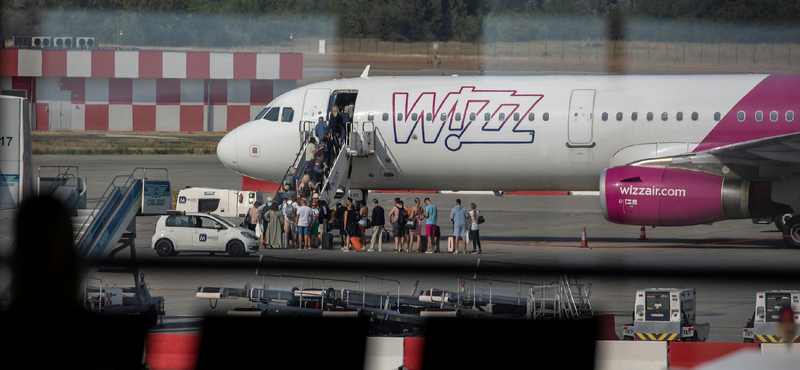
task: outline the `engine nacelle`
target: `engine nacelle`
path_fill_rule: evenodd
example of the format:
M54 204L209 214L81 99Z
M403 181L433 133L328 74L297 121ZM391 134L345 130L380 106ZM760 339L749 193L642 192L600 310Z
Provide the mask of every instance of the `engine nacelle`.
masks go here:
M647 226L681 226L703 224L727 219L750 218L751 182L737 179L728 179L721 176L689 170L649 167L623 166L606 169L602 172L600 180L600 192L601 206L605 219L614 223Z

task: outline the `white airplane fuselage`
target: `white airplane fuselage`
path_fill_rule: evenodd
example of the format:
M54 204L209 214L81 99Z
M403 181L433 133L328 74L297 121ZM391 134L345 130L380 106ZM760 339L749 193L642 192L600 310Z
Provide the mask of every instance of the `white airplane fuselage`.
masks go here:
M440 190L598 190L600 173L605 169L643 159L683 154L694 151L724 117L738 114L731 109L768 75L613 76L479 77L379 77L336 80L308 85L280 95L266 107L292 108L294 114L289 122L257 120L246 123L230 132L218 145L218 156L225 165L238 173L266 181L280 182L298 153L302 126L315 125L319 116L328 117L330 95L340 91L357 92L352 122L375 130L376 142L374 155L352 159L351 188L365 189ZM763 107L764 114L769 115L774 108ZM778 112L784 118L785 110Z

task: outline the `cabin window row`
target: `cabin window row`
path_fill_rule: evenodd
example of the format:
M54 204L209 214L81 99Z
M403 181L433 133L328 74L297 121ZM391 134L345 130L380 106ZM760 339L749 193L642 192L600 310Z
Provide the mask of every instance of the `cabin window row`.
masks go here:
M416 113L412 113L407 117L412 121L416 122L421 117ZM469 113L468 118L470 122L477 121L478 117L476 113ZM430 122L434 121L432 113L425 113L425 121ZM500 122L505 121L507 117L505 113L500 113L496 116ZM439 120L443 122L447 121L448 115L447 113L441 113L439 116ZM542 115L542 120L549 121L550 117L550 113L545 111ZM489 121L492 117L490 113L483 113L483 121ZM520 121L520 113L514 113L511 118L516 122ZM536 115L532 111L527 116L528 121L534 121ZM454 117L455 121L462 121L462 113L455 113ZM404 113L397 113L396 118L397 121L403 121ZM383 113L382 116L383 121L389 121L389 113ZM374 116L371 112L368 116L368 120L371 121Z
M684 121L684 114L681 110L675 114L675 119L678 121ZM644 115L647 121L653 121L655 116L653 112L648 112ZM667 121L669 118L669 112L662 112L660 115L660 119L663 121ZM615 116L617 121L622 121L624 118L624 112L617 112ZM638 112L632 112L630 115L630 119L633 121L637 121L639 118ZM690 115L691 120L695 121L699 119L699 112L692 112ZM602 121L608 121L609 117L609 113L604 111L601 115ZM720 112L715 112L713 116L715 121L719 121L721 118Z
M780 115L778 111L773 110L769 114L769 119L771 122L775 122L779 120ZM791 109L785 112L784 117L786 122L792 122L794 118L794 113ZM754 117L757 122L761 122L765 119L763 111L757 111L754 113ZM742 122L747 118L747 113L744 111L738 111L737 114L737 121Z

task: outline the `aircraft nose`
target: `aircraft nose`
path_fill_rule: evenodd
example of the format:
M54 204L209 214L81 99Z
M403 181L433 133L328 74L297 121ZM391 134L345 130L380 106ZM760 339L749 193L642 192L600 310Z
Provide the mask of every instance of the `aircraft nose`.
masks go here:
M222 164L232 170L237 172L239 171L239 167L237 155L237 133L235 129L223 137L218 144L217 149L217 155Z

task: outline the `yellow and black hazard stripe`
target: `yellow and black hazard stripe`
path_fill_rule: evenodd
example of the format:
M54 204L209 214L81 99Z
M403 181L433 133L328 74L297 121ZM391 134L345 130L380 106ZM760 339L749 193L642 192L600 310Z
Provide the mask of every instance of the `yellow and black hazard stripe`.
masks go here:
M777 335L756 335L758 342L765 343L784 343L786 342L781 336ZM796 336L794 336L793 340L790 342L797 342L800 337L800 335Z
M653 341L675 341L678 337L679 334L675 333L636 333L636 340Z

